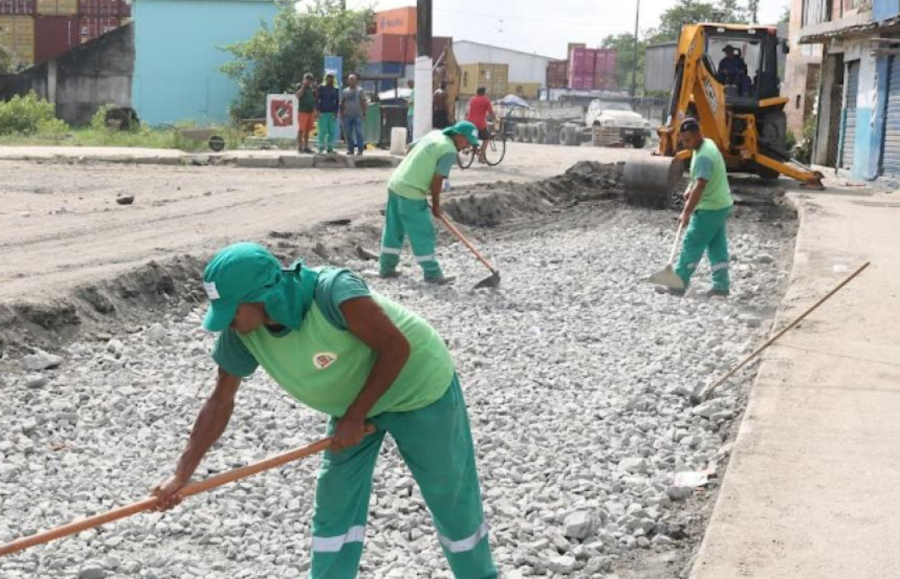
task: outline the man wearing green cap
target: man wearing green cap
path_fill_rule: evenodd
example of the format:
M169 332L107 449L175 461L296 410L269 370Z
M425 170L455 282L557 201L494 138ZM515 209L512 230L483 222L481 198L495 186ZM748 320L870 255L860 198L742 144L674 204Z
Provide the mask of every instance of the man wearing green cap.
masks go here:
M286 270L263 246L241 242L221 250L204 269L203 284L211 303L203 327L219 334L212 356L219 367L216 388L202 408L174 475L153 489L163 510L180 503L179 493L228 424L241 380L261 366L288 393L305 405L332 416L327 429L334 442L324 456L318 478L312 528L310 579L355 579L362 554L374 468L385 434L390 434L411 471L434 518L439 542L457 579L495 579L498 575L490 550L466 406L450 353L438 333L423 319L394 302L370 291L360 278L348 270L333 268L310 269L298 261ZM376 429L366 437L366 422Z
M443 275L436 258L436 239L434 226L429 213L427 198L431 196L431 214L438 218L441 214L440 195L443 185L457 159L458 151L478 145L478 129L469 121L462 121L441 131L435 130L416 141L388 183L388 197L380 260L380 275L385 278L398 276L397 268L404 239L407 235L416 260L424 271L425 282L443 284L452 282L454 278Z

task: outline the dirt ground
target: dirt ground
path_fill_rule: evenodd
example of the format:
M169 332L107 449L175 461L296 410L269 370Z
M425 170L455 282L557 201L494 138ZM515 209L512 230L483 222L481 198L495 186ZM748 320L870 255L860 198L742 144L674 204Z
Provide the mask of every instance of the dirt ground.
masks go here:
M113 275L153 259L162 259L181 252L202 253L236 240L257 237L273 230L299 230L330 219L355 218L382 205L391 169L328 170L321 169L287 170L132 165L46 164L0 161L4 179L0 187L0 245L4 254L4 267L0 269L0 302L12 299L43 299L61 296L76 285ZM643 151L510 144L507 157L498 168L477 167L464 171L457 170L450 176L453 187L504 181L530 181L559 174L579 160L614 162ZM133 205L117 205L117 196L135 196Z

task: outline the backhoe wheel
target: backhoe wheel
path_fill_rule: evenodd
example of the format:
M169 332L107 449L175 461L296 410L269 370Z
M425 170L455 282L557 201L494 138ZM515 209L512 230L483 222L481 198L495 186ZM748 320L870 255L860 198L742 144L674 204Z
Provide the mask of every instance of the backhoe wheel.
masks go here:
M756 173L759 177L765 181L775 181L780 177L780 173L778 171L765 166L757 165L756 169Z

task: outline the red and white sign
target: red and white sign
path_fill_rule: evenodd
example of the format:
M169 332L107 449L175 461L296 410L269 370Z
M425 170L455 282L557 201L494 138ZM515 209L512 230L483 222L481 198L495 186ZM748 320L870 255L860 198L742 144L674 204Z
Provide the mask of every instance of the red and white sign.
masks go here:
M267 95L267 137L272 138L293 139L297 137L298 131L298 117L297 113L298 105L298 100L295 95L285 94Z

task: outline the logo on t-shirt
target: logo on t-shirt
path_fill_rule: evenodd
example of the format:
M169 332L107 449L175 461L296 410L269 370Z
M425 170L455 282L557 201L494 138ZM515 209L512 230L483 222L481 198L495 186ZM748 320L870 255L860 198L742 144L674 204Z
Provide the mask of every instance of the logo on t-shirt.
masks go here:
M319 370L324 370L331 366L338 358L337 354L329 352L323 352L314 354L312 361L314 366Z

